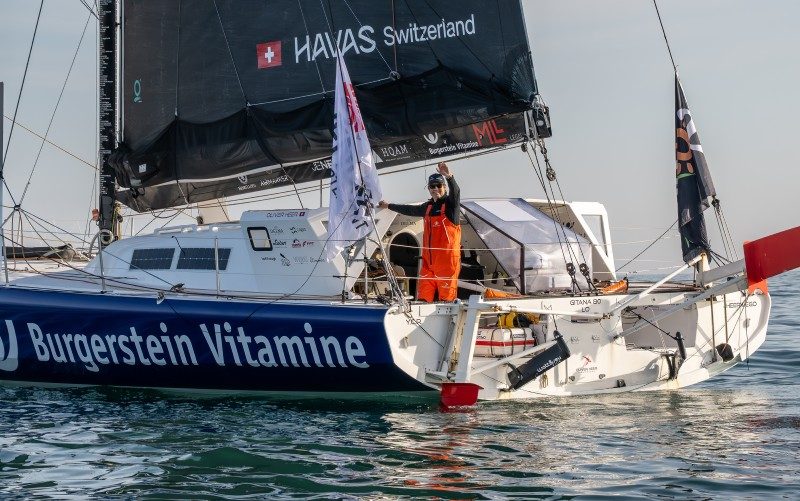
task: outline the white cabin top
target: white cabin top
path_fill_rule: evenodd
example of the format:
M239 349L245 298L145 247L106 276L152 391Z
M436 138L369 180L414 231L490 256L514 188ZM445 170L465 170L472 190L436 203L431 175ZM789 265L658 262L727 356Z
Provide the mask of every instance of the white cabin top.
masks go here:
M262 210L244 212L240 221L168 227L156 230L152 234L125 238L110 245L88 263L83 271L104 278L109 286L142 287L161 290L205 291L225 295L280 295L309 298L338 297L351 292L364 273L365 255L371 259L383 259L378 239L371 235L366 242L358 242L349 250L348 265L344 263L347 249L330 262L324 261L324 250L327 239L328 208L312 209ZM497 278L499 269L509 284L528 293L568 287L571 279L566 273L562 249L565 244L576 268L584 261L595 277L602 280L615 278L610 234L606 209L598 203L511 199L474 199L462 201L463 257L462 274L467 267L474 276L466 277L477 281ZM421 219L399 215L389 210L377 210L375 218L382 245L395 270L412 281L417 274L423 227ZM55 286L51 279L32 277L14 281L18 285Z

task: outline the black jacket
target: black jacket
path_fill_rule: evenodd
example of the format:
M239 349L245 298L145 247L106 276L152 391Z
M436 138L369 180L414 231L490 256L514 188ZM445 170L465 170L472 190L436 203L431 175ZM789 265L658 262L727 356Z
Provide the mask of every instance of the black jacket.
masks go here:
M441 214L442 203L445 205L445 215L454 225L460 225L460 189L453 176L446 178L448 185L448 192L446 196L436 201L430 199L425 203L417 205L395 204L392 203L388 204L388 208L402 215L423 217L426 213L428 206L431 205L431 215L436 216Z

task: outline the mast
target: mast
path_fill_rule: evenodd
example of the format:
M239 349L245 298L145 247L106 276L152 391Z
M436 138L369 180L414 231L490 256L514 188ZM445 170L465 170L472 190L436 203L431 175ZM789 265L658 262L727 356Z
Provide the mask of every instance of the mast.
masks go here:
M107 230L115 234L114 240L119 236L114 232L116 196L115 189L115 175L113 167L109 163L109 157L116 145L117 116L116 111L116 74L117 56L116 52L117 34L117 0L98 0L99 26L99 161L100 165L99 184L99 214L98 225L101 231ZM101 245L109 245L113 240L109 238L101 238Z

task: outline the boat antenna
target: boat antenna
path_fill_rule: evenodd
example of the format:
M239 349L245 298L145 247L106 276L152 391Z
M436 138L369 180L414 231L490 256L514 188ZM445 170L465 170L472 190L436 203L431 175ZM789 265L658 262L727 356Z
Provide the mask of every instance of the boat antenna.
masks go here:
M677 75L677 67L674 59L672 54L668 38L662 21L659 9L658 10L657 0L653 0L653 4L656 12L661 29L665 42L668 53L674 70Z

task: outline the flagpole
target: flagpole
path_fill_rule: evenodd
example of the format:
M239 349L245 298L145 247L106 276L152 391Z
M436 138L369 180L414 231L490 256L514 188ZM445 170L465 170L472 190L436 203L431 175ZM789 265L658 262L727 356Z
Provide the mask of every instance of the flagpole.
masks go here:
M365 214L370 220L376 236L376 240L383 256L382 260L388 283L393 294L404 309L408 309L401 290L389 262L387 261L388 257L383 246L382 235L379 234L371 203L368 201L365 207ZM367 303L368 299L368 273L369 259L367 253L367 235L364 236L362 244L364 251L364 302ZM355 130L351 136L357 161L361 189L366 191L367 187L363 174L361 159L358 149L358 143L355 137ZM339 67L339 72L343 75L343 55L339 54L337 58L337 64ZM355 87L351 84L354 101L355 99ZM348 121L352 131L353 125L348 114ZM341 89L346 92L347 88ZM344 87L345 83L343 80L342 84Z

